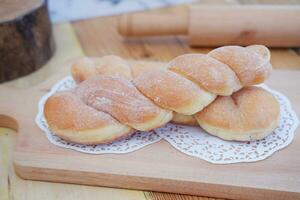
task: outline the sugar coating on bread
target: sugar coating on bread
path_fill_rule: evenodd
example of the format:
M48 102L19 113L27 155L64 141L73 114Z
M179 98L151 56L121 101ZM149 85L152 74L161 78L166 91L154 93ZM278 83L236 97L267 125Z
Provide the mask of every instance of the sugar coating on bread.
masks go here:
M257 53L260 57L267 61L270 61L271 57L271 54L269 50L266 46L260 45L250 45L246 47L245 48L253 53Z
M132 73L133 78L138 77L140 74L145 73L149 70L158 69L162 69L160 68L166 69L167 67L167 65L166 64L162 62L152 61L132 61L128 63L130 63L130 66Z
M77 82L75 83L79 83L89 78L90 77L95 75L98 74L97 69L96 71L94 60L91 60L93 59L86 57L82 57L84 58L81 58L72 63L71 72L73 79Z
M127 62L123 59L117 56L113 55L109 55L99 58L91 58L85 57L78 60L72 64L71 71L73 77L76 82L79 83L87 79L92 76L99 74L104 75L109 75L122 77L130 80L132 77L131 70Z
M105 56L101 58L81 58L72 64L72 76L79 85L74 89L68 92L63 92L53 96L48 99L45 106L45 115L51 129L59 136L70 141L81 143L94 144L106 142L118 138L124 137L134 130L147 131L162 126L171 120L176 123L191 125L198 123L206 130L212 134L228 140L236 140L247 141L262 138L271 132L277 125L279 117L279 106L275 98L262 89L254 87L239 88L263 82L269 75L272 68L270 64L270 51L262 45L252 45L247 47L229 46L218 48L206 55L202 54L187 54L177 57L165 65L158 62L154 63L128 62L117 56ZM99 112L101 116L96 116L95 112Z
M200 111L215 99L216 95L215 95L204 90L189 80L175 73L168 70L162 69L154 69L141 74L133 80L134 85L138 88L139 91L149 98L156 104L166 109L169 109L181 114L190 115L194 114Z
M194 116L202 128L204 128L207 132L227 140L250 141L260 139L264 137L275 129L278 123L280 112L280 108L278 103L274 96L262 88L252 86L250 87L246 87L235 93L231 96L223 97L225 96L218 96L215 101Z
M272 67L269 61L265 59L257 53L253 53L253 51L243 47L237 46L226 46L215 49L208 53L208 55L221 62L229 66L236 74L240 81L243 86L248 86L262 83L268 78L271 72Z
M81 98L84 103L98 110L109 114L122 123L139 130L150 130L163 125L172 119L172 111L163 109L157 106L138 91L129 80L119 77L107 76L103 75L99 75L90 78L78 85L74 91L77 96Z
M214 59L207 55L201 54L186 54L179 56L174 59L168 63L169 68L168 69L181 75L198 84L207 91L214 93L218 95L230 95L242 87L234 71L232 71L230 67L223 63L218 61L219 60Z
M142 62L130 61L128 62L117 56L105 56L101 58L83 58L72 65L72 74L75 79L79 79L76 77L82 77L78 83L96 74L107 75L111 75L123 77L129 80L155 69L161 69L161 68L170 70L198 85L201 89L212 95L222 95L226 96L231 94L241 88L245 82L241 83L239 80L241 73L237 70L245 68L255 69L251 71L244 70L246 74L254 80L250 85L256 83L258 78L260 83L261 82L268 77L267 73L260 73L254 74L255 71L263 61L267 63L262 65L264 69L263 72L269 72L271 69L269 62L270 58L270 52L264 45L252 45L247 47L229 46L217 49L222 58L222 56L226 51L235 52L234 56L225 53L231 63L244 61L236 67L229 66L210 55L198 54L187 54L179 56L172 60L167 65L159 62ZM177 117L174 122L183 124L185 123L190 124L193 118L185 116ZM241 49L248 54L245 56L240 52ZM248 65L252 63L251 59L258 60L252 65ZM194 101L195 103L190 108L202 101ZM240 56L242 58L236 58ZM164 106L162 103L160 106Z
M75 94L70 91L65 91L63 92L58 92L48 98L45 104L44 109L44 114L48 124L50 128L54 133L60 137L68 140L74 142L88 144L99 143L111 141L128 134L133 130L129 127L120 123L108 114L103 112L100 112L91 107L88 106L81 101Z
M108 55L101 58L95 58L94 63L95 61L95 66L98 74L105 75L117 76L125 78L129 80L132 78L131 69L127 62L123 59L118 56L112 55Z

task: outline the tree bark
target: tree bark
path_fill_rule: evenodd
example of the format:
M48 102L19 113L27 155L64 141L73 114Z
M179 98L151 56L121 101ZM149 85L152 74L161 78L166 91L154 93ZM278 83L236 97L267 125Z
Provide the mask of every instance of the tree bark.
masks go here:
M38 69L46 63L52 56L54 52L54 42L51 25L49 18L47 4L47 0L33 0L29 1L15 0L0 1L0 83L6 81L14 79L18 77L26 75Z

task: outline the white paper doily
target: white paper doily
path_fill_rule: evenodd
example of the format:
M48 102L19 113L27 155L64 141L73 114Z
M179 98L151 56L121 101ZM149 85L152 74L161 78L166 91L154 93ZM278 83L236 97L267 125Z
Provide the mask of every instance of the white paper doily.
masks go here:
M38 113L35 120L37 124L46 134L49 141L55 145L62 147L79 151L85 153L95 154L112 153L128 153L139 149L145 146L159 141L162 139L155 131L147 132L136 131L135 133L128 137L111 143L99 145L85 145L68 142L64 140L53 134L49 128L43 113L45 103L48 98L49 97L56 92L71 89L77 85L71 76L67 76L52 87L50 92L43 96L40 100L38 106Z
M292 109L289 100L282 94L269 88L269 87L261 83L260 87L262 87L273 94L280 104L280 119L279 126L269 135L263 139L249 142L226 141L214 136L210 135L200 127L195 127L172 124L170 124L155 130L162 138L169 142L173 147L186 154L203 159L209 162L217 164L223 164L243 162L252 162L262 160L268 157L274 153L290 144L293 139L295 131L299 124L299 121L296 114Z
M44 101L55 92L74 88L76 85L72 77L68 76L53 86L50 92L45 95L40 99L39 104L38 113L36 117L36 123L46 134L50 142L58 146L75 150L86 153L95 154L114 153L118 154L131 152L139 149L145 146L159 141L163 139L170 143L173 147L185 154L199 158L215 164L223 164L243 162L252 162L262 160L268 157L274 153L290 144L293 139L295 131L299 124L297 116L293 110L288 99L282 94L269 88L265 85L259 85L274 95L280 104L280 108L281 114L279 126L270 135L263 139L251 142L244 142L226 141L209 134L199 127L185 126L170 123L160 128L150 132L142 132L138 131L127 138L107 144L101 145L82 145L68 142L54 135L49 129L43 114Z

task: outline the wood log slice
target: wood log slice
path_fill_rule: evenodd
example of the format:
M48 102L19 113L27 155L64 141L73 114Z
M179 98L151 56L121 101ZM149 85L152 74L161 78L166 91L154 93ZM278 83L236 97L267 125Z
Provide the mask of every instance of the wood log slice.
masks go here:
M49 18L47 4L47 0L0 0L0 83L6 81L14 79L18 77L26 75L38 69L46 63L52 56L54 52L54 42L51 25Z

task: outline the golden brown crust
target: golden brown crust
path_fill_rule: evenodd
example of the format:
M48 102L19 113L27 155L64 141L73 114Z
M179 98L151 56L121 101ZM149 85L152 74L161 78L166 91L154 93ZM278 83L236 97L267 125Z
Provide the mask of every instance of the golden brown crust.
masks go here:
M93 108L88 106L81 101L75 94L70 91L64 92L58 92L48 98L45 104L44 109L44 115L51 130L57 135L70 141L78 143L91 144L96 142L98 143L104 141L110 141L128 134L133 130L129 127L120 123L113 118L108 114L98 111ZM112 132L109 134L105 133L108 131Z
M222 63L215 59L214 59L207 55L201 54L185 54L180 56L179 56L174 59L168 63L169 69L170 70L179 74L198 84L207 91L214 93L218 95L230 95L242 87L239 81L234 72L227 65Z
M72 65L71 68L71 73L74 79L77 83L79 83L87 79L92 76L99 74L104 75L108 75L117 76L125 78L129 80L132 78L131 71L131 70L127 62L123 59L117 56L113 55L108 55L100 58L94 58L84 57L75 61Z
M150 130L162 126L173 118L173 122L183 124L194 125L197 120L200 125L209 132L222 138L230 140L248 140L259 139L270 133L276 127L279 116L279 107L274 97L265 91L254 87L245 88L235 93L231 97L227 96L243 87L263 82L269 75L272 68L269 62L270 58L270 52L266 47L259 45L253 45L245 48L237 46L228 46L215 49L207 55L199 54L188 54L177 57L166 65L159 63L145 63L130 61L132 70L127 62L118 56L105 56L101 58L82 58L72 64L72 75L79 85L72 91L59 93L49 98L45 106L45 116L51 129L59 136L73 142L88 144L106 143L118 138L124 137L134 129L139 130ZM214 101L216 95L224 95L219 97ZM197 112L196 116L191 116Z
M101 126L112 124L116 122L111 116L103 112L99 112L83 103L78 97L68 90L67 92L58 92L48 98L45 104L44 109L44 114L46 118L48 123L50 126L54 125L58 128L62 129L66 129L71 128L77 131L84 129L92 129ZM74 106L78 112L74 112Z
M154 61L153 62L147 61L133 61L129 62L132 73L133 78L138 77L140 74L145 73L149 70L158 69L166 69L167 67L167 65L166 64L162 62L158 62Z
M252 45L245 48L236 46L227 46L219 48L207 55L199 54L185 54L174 59L166 65L159 62L138 62L132 61L128 62L117 56L105 56L101 58L83 58L74 63L72 67L72 75L77 82L80 82L96 74L111 75L123 77L129 80L155 69L168 69L184 77L197 84L202 90L206 90L206 94L213 93L214 94L227 96L238 90L244 85L249 85L263 81L268 75L271 69L271 65L269 64L270 56L269 50L264 45ZM199 102L204 102L204 106L212 97L212 95L203 95L203 100L194 101L194 105L188 105L189 109L185 108L183 110L184 114L191 113L191 107L201 107ZM183 124L189 121L182 117L172 120L182 124ZM224 59L224 57L228 58L227 62L234 66L229 66L226 64L219 61L218 59ZM245 73L248 78L251 77L250 83L243 77L242 73ZM222 58L215 59L213 54L218 54L216 55ZM242 85L237 77L237 76L243 80ZM262 60L265 64L260 64ZM159 106L164 106L168 107L162 104Z
M132 78L131 70L129 65L128 64L125 60L118 56L112 55L108 55L100 58L94 58L95 66L98 74L105 75L117 76L125 78L129 80Z
M193 115L183 115L178 113L174 113L173 115L172 122L177 124L188 125L193 126L197 126L198 124L197 120L195 119Z
M253 50L238 46L226 46L215 49L208 53L208 55L221 62L229 66L236 74L240 81L243 86L249 86L261 83L265 81L269 76L271 72L272 68L270 62L257 53L253 53Z
M214 94L207 92L192 82L175 73L165 69L154 69L141 74L133 80L134 85L138 88L139 91L149 98L156 104L166 109L172 110L177 112L181 114L190 115L194 114L202 109L214 100L215 96Z
M259 139L265 136L266 132L270 133L276 128L280 113L279 104L273 95L261 88L252 86L250 87L246 87L235 93L231 96L226 97L222 96L217 97L217 99L203 110L195 115L195 117L200 125L202 127L212 134L227 140L237 140L246 141Z
M88 105L98 110L109 114L122 123L139 130L143 131L152 129L163 125L172 119L172 111L162 109L154 104L140 93L129 80L119 77L97 75L86 80L77 86L74 92L79 97ZM155 120L154 125L150 122Z
M83 58L77 60L72 63L71 68L71 72L73 79L77 82L75 83L79 83L87 79L92 76L96 75L97 74L97 70L96 70L94 61L92 59L87 57L83 57Z
M244 47L252 52L256 53L261 56L264 60L269 61L270 61L271 57L271 54L269 50L266 46L260 45L250 45L246 47Z
M107 137L103 137L103 134L107 133L107 131L112 131L110 129L106 129L104 130L100 128L101 129L86 130L78 131L76 132L63 129L52 129L52 133L53 132L58 136L63 139L70 142L87 145L93 145L106 144L129 137L129 136L135 132L133 129L124 129L118 133L114 134L111 132L109 136L105 135Z

